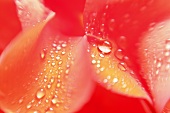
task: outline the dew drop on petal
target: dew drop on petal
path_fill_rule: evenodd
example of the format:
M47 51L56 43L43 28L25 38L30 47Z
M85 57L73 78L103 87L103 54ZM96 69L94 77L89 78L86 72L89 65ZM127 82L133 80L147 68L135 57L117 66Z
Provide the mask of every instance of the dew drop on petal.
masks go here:
M45 50L42 50L40 54L41 59L44 59L45 57Z
M166 48L165 46L166 50L170 50L170 39L167 39L165 43L166 43Z
M54 109L52 108L48 108L45 113L55 113Z
M126 67L124 62L122 62L118 64L118 68L123 71L126 71Z
M36 94L37 99L40 99L44 97L46 93L44 89L42 88L43 89L39 89Z
M118 78L114 78L113 81L113 83L117 83L118 82Z
M123 50L121 49L117 49L115 52L115 57L120 60L124 57L123 52Z
M99 51L104 54L108 54L111 53L112 49L112 44L108 41L104 41L101 43L97 45L99 46L97 46Z
M113 19L111 19L108 24L108 27L110 31L113 31L115 28L114 29L115 25L115 20Z

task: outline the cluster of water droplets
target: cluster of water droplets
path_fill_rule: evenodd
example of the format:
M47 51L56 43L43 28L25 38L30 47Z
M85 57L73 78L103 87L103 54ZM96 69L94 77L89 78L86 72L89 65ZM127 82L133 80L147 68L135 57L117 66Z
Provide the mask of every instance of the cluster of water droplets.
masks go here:
M40 59L42 60L44 69L38 73L38 75L36 79L35 77L36 84L41 87L39 87L33 96L34 98L26 105L27 113L56 113L56 109L58 109L62 111L64 110L68 110L71 104L72 92L72 86L73 79L69 77L70 66L74 64L74 58L72 54L72 47L74 46L69 43L72 41L59 41L57 40L52 42L52 45L45 48L40 52ZM21 98L23 99L20 99L19 103L22 104L25 98ZM41 111L36 110L37 106ZM67 48L68 44L70 44L69 47L68 46Z
M129 69L127 63L126 65L125 59L128 60L129 60L127 56L125 56L122 49L118 49L115 45L116 44L106 39L103 39L99 37L89 34L87 34L87 39L90 44L89 47L88 52L90 53L91 57L91 62L94 67L96 71L96 73L99 77L99 83L101 83L105 84L108 89L112 89L112 85L113 86L117 84L122 85L120 86L128 92L130 89L127 87L129 83L125 81L127 76L124 76L120 77L118 73L121 71L125 73L128 72L132 74L134 74L132 70Z

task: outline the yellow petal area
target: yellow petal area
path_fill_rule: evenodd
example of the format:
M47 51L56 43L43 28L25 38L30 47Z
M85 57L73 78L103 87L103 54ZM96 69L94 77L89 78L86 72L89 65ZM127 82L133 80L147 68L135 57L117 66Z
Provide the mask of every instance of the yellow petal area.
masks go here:
M91 95L93 90L94 86L93 82L90 76L92 71L89 65L90 63L89 57L87 53L87 43L85 38L79 37L71 37L65 36L60 33L56 31L52 33L52 29L48 25L44 28L45 23L41 23L34 27L22 32L8 47L2 54L0 61L0 106L5 112L12 113L63 113L74 112L79 109L87 102Z
M115 53L117 50L118 49L114 42L112 42L108 40L104 40L100 39L99 42L95 44L95 43L90 46L89 48L89 52L91 55L91 63L93 66L93 68L96 72L96 78L98 81L100 83L108 89L121 94L130 96L144 98L150 100L147 93L146 92L139 81L136 78L135 80L135 75L131 69L129 69L126 63L126 62L116 59L122 55L117 56L117 58L115 57ZM96 38L95 36L94 38Z

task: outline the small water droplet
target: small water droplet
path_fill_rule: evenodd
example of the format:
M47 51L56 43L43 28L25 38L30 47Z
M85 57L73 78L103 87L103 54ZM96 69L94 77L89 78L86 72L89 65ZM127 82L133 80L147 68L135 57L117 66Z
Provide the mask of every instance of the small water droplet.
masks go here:
M165 43L166 43L166 48L165 46L166 50L170 50L170 39L167 39Z
M61 46L59 44L57 47L58 52L60 49L61 51Z
M52 62L51 65L54 66L55 66L55 62Z
M122 62L118 64L118 68L123 71L126 71L126 67L124 62Z
M96 60L92 60L92 64L96 64Z
M53 42L52 46L55 47L58 45L54 43Z
M60 56L56 56L56 60L60 60Z
M103 55L102 53L98 55L102 58L104 58L104 54Z
M67 74L69 74L69 69L68 69L64 72Z
M40 54L41 59L44 59L45 58L45 54L46 54L45 50L42 50Z
M60 46L65 47L68 45L65 43L64 43Z
M54 104L57 104L58 100L58 99L59 98L55 97L50 101Z
M103 41L102 43L98 44L98 49L101 53L106 54L107 54L111 53L112 49L112 44L108 41Z
M113 83L117 83L118 82L118 78L114 78L113 81Z
M30 109L32 106L30 102L26 107L28 109Z
M115 28L115 20L113 19L111 19L108 24L108 27L110 31L113 31Z
M122 49L118 49L115 51L115 55L117 59L122 60L123 56L124 58L123 51Z
M54 109L52 108L48 108L45 113L55 113Z
M58 89L61 85L60 83L57 83L57 84Z
M108 79L104 79L103 82L103 83L107 83L108 81Z
M44 97L46 92L44 92L46 91L42 88L38 90L36 94L37 99L40 99Z

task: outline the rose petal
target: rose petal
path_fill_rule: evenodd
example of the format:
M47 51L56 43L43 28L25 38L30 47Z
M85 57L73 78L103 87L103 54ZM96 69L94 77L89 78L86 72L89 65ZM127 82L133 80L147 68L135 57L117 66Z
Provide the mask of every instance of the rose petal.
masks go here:
M155 109L156 109L158 113L161 113L165 105L168 101L170 97L170 91L168 88L170 85L170 64L169 60L170 56L170 47L169 49L170 42L169 44L170 38L170 20L168 19L162 21L154 24L156 25L149 30L141 39L140 47L139 51L139 55L141 66L142 72L145 79L146 79L152 95L153 97Z
M0 105L4 111L9 112L33 112L37 111L44 112L58 112L62 113L69 112L73 112L78 109L80 109L83 104L87 102L92 92L93 86L94 88L93 82L90 76L91 71L89 65L88 67L89 62L86 50L87 48L86 39L81 37L69 37L64 35L57 31L57 29L53 29L53 26L55 26L55 21L50 21L46 26L42 32L41 31L44 26L43 23L23 32L13 41L3 53L0 59L0 93L1 91L0 100Z
M17 16L16 7L13 1L14 0L1 0L0 3L0 37L1 35L0 42L0 55L1 53L4 49L17 34L21 29L21 25Z
M124 94L131 96L146 98L150 101L150 100L147 93L144 88L143 81L142 79L137 72L137 64L133 60L134 57L131 57L131 52L128 53L126 49L130 47L125 46L133 42L126 42L127 41L125 40L131 41L131 38L133 38L140 33L141 29L140 28L136 29L139 24L131 25L134 21L139 21L137 22L138 24L141 19L137 16L139 15L136 13L140 11L134 12L134 9L139 9L138 5L139 6L145 5L146 1L138 2L137 1L133 2L129 0L122 2L121 1L109 0L103 1L105 0L99 1L101 2L94 0L87 0L86 6L85 7L84 18L84 22L86 30L86 34L89 38L90 35L89 42L93 42L96 46L92 46L92 55L94 52L94 57L92 58L92 62L95 61L93 62L100 60L100 63L96 63L94 66L99 76L100 82L105 83L106 83L106 87L108 87L114 91L119 93ZM110 48L112 48L111 52L105 54L105 52L103 55L103 51L99 50L100 42L103 40L102 44L105 40L111 43L112 47ZM120 43L116 40L121 38L121 41L126 41L121 43L123 45L119 45ZM133 33L135 29L135 34L131 34ZM94 6L93 4L98 4ZM129 29L129 26L133 26L131 27ZM127 20L131 19L131 21ZM129 8L128 10L126 9Z

